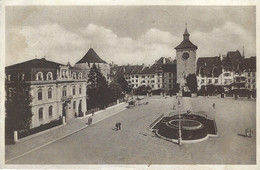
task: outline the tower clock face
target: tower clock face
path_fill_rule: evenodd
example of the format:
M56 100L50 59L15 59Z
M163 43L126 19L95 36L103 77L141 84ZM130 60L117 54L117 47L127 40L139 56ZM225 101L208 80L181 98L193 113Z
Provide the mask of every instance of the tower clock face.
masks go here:
M189 57L189 53L185 52L182 54L182 59L185 60L187 60Z

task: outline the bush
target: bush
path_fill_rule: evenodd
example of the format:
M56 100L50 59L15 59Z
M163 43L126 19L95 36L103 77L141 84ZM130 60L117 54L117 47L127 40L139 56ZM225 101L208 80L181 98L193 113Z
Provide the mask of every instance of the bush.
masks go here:
M34 128L27 130L22 130L18 131L18 139L31 135L35 134L42 131L49 129L62 124L62 120L61 116L58 120L54 120L49 123L45 124L43 124L35 128Z

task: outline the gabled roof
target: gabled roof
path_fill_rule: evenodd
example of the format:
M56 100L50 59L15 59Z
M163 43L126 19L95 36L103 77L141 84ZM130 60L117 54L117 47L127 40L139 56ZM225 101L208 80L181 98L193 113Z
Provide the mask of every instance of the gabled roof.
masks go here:
M172 63L166 63L168 64L163 64L162 66L163 72L177 73L177 65Z
M36 68L54 68L58 69L59 67L60 66L64 64L57 63L52 61L49 61L44 58L41 59L34 59L20 63L14 65L8 66L7 65L6 70L20 69L27 68L25 69Z
M254 71L255 73L256 69L256 57L254 56L252 57L243 59L240 65L240 69L243 70L250 71Z
M237 65L243 58L241 54L238 50L234 51L229 51L227 54L227 58L229 58L233 64Z
M216 76L220 76L218 75L221 74L221 64L220 57L200 57L202 58L198 58L197 63L197 76L199 73L206 76L212 76L213 73L215 77Z
M105 63L106 65L106 62L99 57L95 51L91 48L90 48L83 58L76 63L76 64L83 63Z

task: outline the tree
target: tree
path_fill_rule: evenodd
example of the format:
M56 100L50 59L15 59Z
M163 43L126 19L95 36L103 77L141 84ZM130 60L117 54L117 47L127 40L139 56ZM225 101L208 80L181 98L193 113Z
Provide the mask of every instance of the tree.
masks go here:
M88 75L87 95L88 97L87 101L88 105L88 109L91 109L99 107L99 108L103 108L109 104L109 94L108 84L105 77L104 77L99 68L97 68L95 64L93 64Z
M15 131L30 130L32 118L33 115L31 109L32 95L31 97L30 90L30 84L20 81L13 84L6 84L5 88L6 94L5 108L6 112L6 136L8 137L12 136L14 130Z
M195 74L189 74L186 79L187 83L186 84L188 87L191 93L196 93L197 91L197 79Z
M120 76L117 80L117 83L120 84L123 91L123 92L128 93L131 91L131 88L128 84L128 83L125 78L123 74L121 75Z
M123 93L122 95L123 89L122 90L121 85L118 83L113 82L111 83L110 83L109 87L109 91L110 101L113 102L114 102L118 99L123 97Z

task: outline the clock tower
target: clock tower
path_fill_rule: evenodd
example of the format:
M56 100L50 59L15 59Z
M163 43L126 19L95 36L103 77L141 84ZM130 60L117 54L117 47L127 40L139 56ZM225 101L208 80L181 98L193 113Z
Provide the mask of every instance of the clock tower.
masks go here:
M179 83L181 88L183 88L184 87L186 82L185 78L186 78L188 74L195 74L196 72L196 51L198 48L197 46L192 43L189 39L190 34L188 33L187 26L183 35L183 40L176 48L175 46L176 51L177 69L177 83Z

